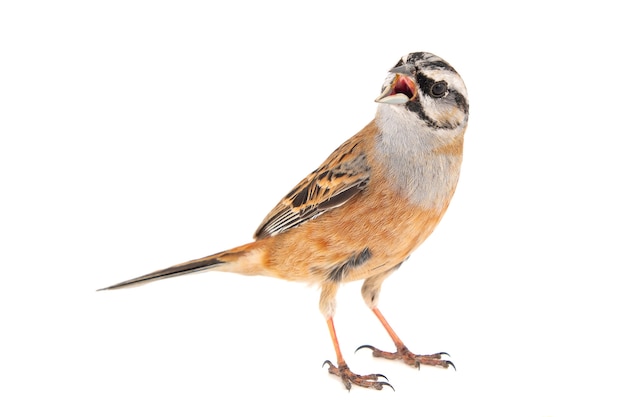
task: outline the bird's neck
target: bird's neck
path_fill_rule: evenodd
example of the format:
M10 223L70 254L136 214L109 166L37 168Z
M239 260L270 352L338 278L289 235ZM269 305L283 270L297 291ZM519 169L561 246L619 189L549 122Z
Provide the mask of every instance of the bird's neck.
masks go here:
M388 168L391 184L412 203L426 209L440 209L445 210L454 192L459 177L462 158L463 136L464 128L458 132L442 129L432 129L421 122L416 115L397 106L380 105L376 118L379 134L376 140L375 157L379 162Z

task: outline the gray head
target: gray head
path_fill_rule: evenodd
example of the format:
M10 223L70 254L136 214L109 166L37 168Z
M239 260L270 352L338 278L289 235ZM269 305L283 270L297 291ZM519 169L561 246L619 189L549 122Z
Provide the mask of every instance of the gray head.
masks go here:
M397 110L406 109L420 119L423 124L433 129L450 129L465 128L468 119L469 107L466 88L460 76L452 66L438 56L425 52L415 52L402 57L399 61L390 71L383 85L381 94L375 101L384 106L390 106Z

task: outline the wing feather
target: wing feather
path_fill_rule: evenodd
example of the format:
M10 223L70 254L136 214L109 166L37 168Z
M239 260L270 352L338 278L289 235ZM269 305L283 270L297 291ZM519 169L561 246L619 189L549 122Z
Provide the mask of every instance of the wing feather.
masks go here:
M350 140L337 149L320 167L305 178L289 193L282 200L266 217L255 233L254 238L259 239L278 234L300 225L344 204L367 188L370 178L370 168L365 155L360 149L358 141Z

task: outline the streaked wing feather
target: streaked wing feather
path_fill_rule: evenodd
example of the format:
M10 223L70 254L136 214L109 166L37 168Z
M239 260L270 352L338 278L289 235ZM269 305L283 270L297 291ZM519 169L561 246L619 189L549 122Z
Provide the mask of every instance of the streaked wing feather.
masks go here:
M370 169L364 153L358 150L358 142L348 141L335 151L320 168L310 174L303 180L288 194L281 201L266 217L253 236L258 239L278 234L300 225L321 215L326 212L342 205L367 188L370 176Z

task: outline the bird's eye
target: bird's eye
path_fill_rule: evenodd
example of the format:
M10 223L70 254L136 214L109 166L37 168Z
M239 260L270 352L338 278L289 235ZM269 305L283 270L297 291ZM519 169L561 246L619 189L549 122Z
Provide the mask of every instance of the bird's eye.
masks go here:
M435 98L440 98L444 96L447 92L448 90L447 83L444 81L438 81L440 82L436 82L431 86L430 91L430 95Z

